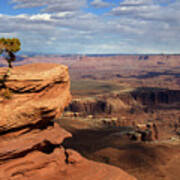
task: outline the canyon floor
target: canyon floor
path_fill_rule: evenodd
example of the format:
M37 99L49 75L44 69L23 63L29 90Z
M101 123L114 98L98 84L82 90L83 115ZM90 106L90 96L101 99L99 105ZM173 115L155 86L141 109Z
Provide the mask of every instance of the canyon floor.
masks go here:
M72 119L59 119L59 124L68 131L72 133L73 136L64 140L63 145L64 147L73 149L79 152L88 159L112 165L120 168L124 170L130 174L134 176L139 180L179 180L180 174L180 142L167 141L145 142L134 142L130 141L126 138L120 136L119 133L124 130L121 128L106 128L108 129L94 127L90 124L82 120Z

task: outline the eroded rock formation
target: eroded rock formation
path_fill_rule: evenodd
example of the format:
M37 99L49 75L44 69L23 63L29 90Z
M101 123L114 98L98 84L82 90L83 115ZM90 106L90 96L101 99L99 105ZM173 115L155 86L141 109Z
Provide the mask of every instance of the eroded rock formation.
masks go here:
M85 97L80 98L76 99L73 99L71 103L67 109L67 111L76 112L80 112L78 113L86 115L93 114L98 114L102 113L107 114L118 114L123 111L127 111L133 114L133 113L138 112L142 113L144 111L152 110L158 108L166 107L179 109L180 105L180 91L178 90L174 90L150 88L138 88L136 89L126 93L108 94L104 95L90 98L90 97L85 98Z
M9 92L8 96L2 93L0 99L0 180L36 180L34 179L43 180L84 180L82 179L91 180L91 179L98 180L136 180L134 178L123 171L121 169L87 160L76 152L70 149L65 149L62 145L63 139L71 137L71 134L64 130L53 120L60 117L64 109L69 103L71 100L69 89L70 84L67 66L52 64L32 64L19 67L16 67L10 72L6 81L2 80L0 90ZM2 75L7 72L6 68L0 69L0 74Z

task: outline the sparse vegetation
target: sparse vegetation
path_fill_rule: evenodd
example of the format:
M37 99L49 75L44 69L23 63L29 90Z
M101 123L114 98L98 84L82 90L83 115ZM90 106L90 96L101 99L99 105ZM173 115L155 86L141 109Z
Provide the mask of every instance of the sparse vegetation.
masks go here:
M7 71L0 79L1 90L0 91L0 97L4 98L5 99L11 99L12 97L12 93L10 89L6 87L5 83L7 79L11 73L10 67L11 69L12 67L12 62L16 60L16 58L15 53L19 51L21 48L21 44L19 39L17 38L0 38L0 55L2 55L4 57L8 64L9 69Z
M17 38L11 38L13 39L7 38L0 38L0 55L4 55L5 58L8 64L8 67L11 68L12 68L12 62L16 60L16 58L15 53L19 51L21 48L21 44L19 39Z

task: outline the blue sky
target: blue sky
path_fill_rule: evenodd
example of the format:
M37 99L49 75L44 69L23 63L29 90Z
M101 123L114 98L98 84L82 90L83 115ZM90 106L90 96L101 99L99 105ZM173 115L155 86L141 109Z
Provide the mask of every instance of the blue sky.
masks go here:
M22 51L28 52L52 53L56 54L79 53L83 54L92 53L112 53L180 53L180 0L112 0L114 1L106 0L30 0L0 0L0 37L18 37L22 43Z

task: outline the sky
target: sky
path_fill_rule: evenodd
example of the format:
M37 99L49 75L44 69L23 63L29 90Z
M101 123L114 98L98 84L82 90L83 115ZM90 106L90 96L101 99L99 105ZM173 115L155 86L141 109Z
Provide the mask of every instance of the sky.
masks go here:
M22 43L22 52L30 52L56 54L133 54L138 53L153 54L180 53L180 0L0 0L0 37L18 37Z

